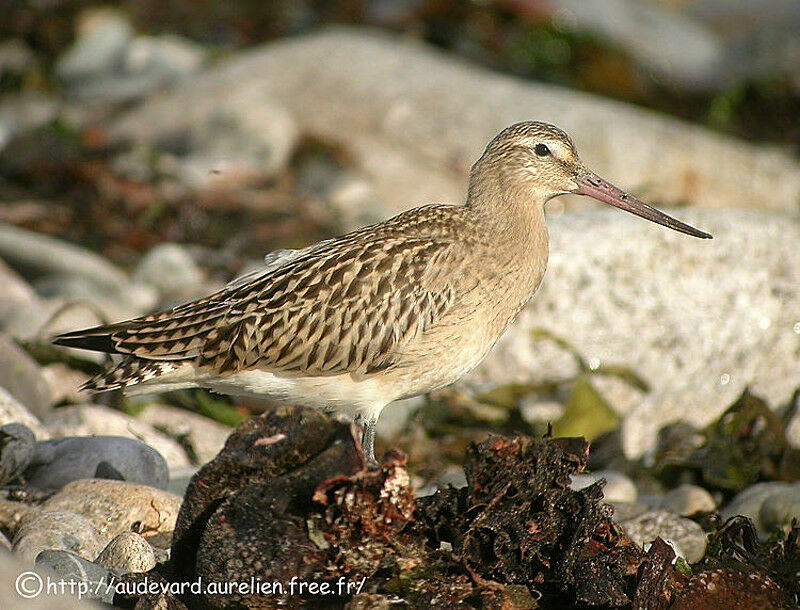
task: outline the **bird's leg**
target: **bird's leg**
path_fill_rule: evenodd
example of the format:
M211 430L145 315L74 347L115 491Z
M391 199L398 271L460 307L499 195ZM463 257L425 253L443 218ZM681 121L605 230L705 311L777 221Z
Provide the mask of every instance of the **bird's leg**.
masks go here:
M367 463L368 468L372 470L377 469L379 465L374 456L374 445L376 430L376 426L377 420L373 418L369 418L364 420L362 427L362 434L361 441L362 447Z

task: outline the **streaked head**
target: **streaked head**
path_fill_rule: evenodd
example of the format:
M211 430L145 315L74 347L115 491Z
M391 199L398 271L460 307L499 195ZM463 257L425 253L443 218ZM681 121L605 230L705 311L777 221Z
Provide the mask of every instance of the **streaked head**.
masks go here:
M569 193L586 195L677 231L701 238L711 238L709 234L681 222L649 206L601 178L582 163L573 142L563 130L549 123L531 121L514 124L500 132L489 144L481 158L473 166L470 181L470 199L481 193L486 196L486 189L499 189L517 197L522 196L542 204L556 196Z

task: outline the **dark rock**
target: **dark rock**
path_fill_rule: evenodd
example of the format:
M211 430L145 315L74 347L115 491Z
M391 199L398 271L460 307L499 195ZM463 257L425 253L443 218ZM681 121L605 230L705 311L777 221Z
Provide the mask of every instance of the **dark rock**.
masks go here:
M0 427L0 487L18 477L30 462L33 456L35 443L36 443L34 433L24 425L17 423L11 423Z
M316 506L311 497L319 485L332 477L355 473L364 466L363 456L356 452L349 429L316 412L297 409L281 409L250 420L241 425L228 440L220 455L203 467L191 481L174 530L171 558L179 577L184 581L200 577L207 581L242 581L254 576L265 581L288 581L293 577L307 577L315 564L322 563L324 555L309 539L306 529L307 515ZM209 596L204 601L213 607L235 601L225 596Z
M96 478L123 480L164 489L168 481L168 468L164 459L156 450L137 440L114 436L70 437L37 442L33 458L24 475L31 486L41 489L59 489L69 482L81 479Z

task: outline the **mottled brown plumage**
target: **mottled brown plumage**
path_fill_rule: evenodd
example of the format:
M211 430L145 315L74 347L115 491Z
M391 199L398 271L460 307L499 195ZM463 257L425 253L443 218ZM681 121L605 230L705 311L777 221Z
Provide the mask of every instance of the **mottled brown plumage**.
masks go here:
M265 268L236 281L208 297L141 318L61 335L55 343L120 354L124 357L118 367L86 384L97 391L134 386L152 390L199 386L225 392L296 401L329 410L347 410L365 425L364 450L371 462L375 420L386 403L450 384L478 364L537 288L544 274L548 249L543 204L553 196L570 192L586 194L699 238L708 235L664 215L611 186L584 167L566 133L546 123L527 122L511 126L495 137L472 169L467 200L462 206L434 205L409 210L389 220L301 250L279 252L267 257Z

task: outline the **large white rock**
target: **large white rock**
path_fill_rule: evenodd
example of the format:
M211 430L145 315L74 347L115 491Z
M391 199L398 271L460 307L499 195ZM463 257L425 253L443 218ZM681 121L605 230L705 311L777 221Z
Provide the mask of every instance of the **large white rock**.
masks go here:
M590 211L568 212L550 222L551 259L542 287L486 360L466 380L470 383L489 386L512 381L540 381L564 377L577 372L574 358L549 340L532 341L529 331L539 327L566 339L590 365L624 365L639 374L652 388L644 394L618 380L596 378L614 407L623 415L623 443L627 454L637 457L653 445L659 427L680 419L702 427L717 418L748 386L775 407L786 403L800 383L800 222L797 217L739 210L680 209L672 213L715 235L713 240L692 239L611 208L606 208Z
M794 211L800 198L800 169L796 161L776 148L750 145L696 126L632 106L557 87L492 73L415 42L350 28L340 27L259 47L239 55L167 92L159 92L110 126L111 137L156 143L170 133L186 132L203 125L223 106L249 126L263 104L284 106L301 132L341 146L350 153L356 169L373 185L372 196L348 220L354 225L430 201L463 201L468 169L497 131L518 120L537 119L555 122L573 135L586 162L613 181L661 203L688 203L707 206L743 206Z

